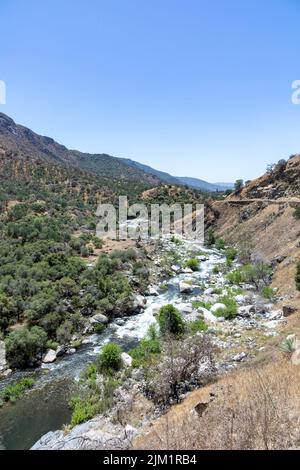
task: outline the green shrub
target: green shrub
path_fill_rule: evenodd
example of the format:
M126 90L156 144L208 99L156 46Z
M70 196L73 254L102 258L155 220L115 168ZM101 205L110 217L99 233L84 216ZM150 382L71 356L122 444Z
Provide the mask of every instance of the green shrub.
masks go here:
M193 271L197 271L199 270L199 266L200 264L198 260L194 258L193 258L186 261L184 266L187 268L189 268Z
M226 245L224 239L220 238L218 239L216 239L215 245L218 250L226 249L225 248Z
M158 318L158 322L160 327L160 330L163 335L172 334L176 336L182 335L184 331L184 322L180 313L173 305L166 305L160 309Z
M204 332L208 330L208 326L205 322L205 321L201 319L197 319L199 320L196 320L189 325L192 332L195 333L200 332Z
M237 250L235 248L231 247L225 250L225 253L227 266L231 266L233 262L236 258L237 254Z
M95 404L91 403L89 400L85 401L78 399L79 400L74 400L72 406L73 409L71 421L71 426L73 427L80 424L85 422L91 419L95 416L97 412L97 408Z
M107 325L100 323L96 323L93 328L95 333L100 334L104 332L107 327Z
M293 215L294 215L295 218L299 220L300 218L300 206L298 207L297 207Z
M210 310L211 306L211 304L207 302L201 301L193 301L192 304L193 309L197 309L196 310L202 307L203 308L208 309L206 310Z
M122 352L122 348L118 345L113 343L107 343L103 348L101 352L97 358L96 364L99 371L104 374L111 374L115 372L120 370L122 366L122 360L121 356Z
M207 245L210 246L214 245L216 240L215 237L213 230L211 228L208 230L207 239Z
M15 402L22 397L25 391L29 389L34 385L35 381L33 378L27 378L29 377L25 378L22 378L22 379L7 386L0 393L0 400L4 401L5 402L9 402L9 401L13 403Z
M133 359L132 367L137 368L142 366L144 367L151 362L157 356L161 353L161 344L158 331L157 330L156 325L151 325L146 336L140 343L136 348L132 349L129 353Z
M183 243L181 239L175 236L172 236L171 238L171 242L177 245L182 245Z
M268 286L267 286L262 289L262 296L266 299L270 300L274 300L276 297L276 291L272 288Z
M215 313L217 317L218 316L223 317L228 320L232 319L236 316L238 308L237 302L231 297L229 296L224 296L220 298L219 302L225 305L227 310L221 309Z
M5 340L7 360L11 367L16 368L29 366L36 362L38 355L40 355L45 348L47 339L46 333L39 327L33 327L30 329L26 328L10 333Z
M212 269L213 274L219 274L219 273L223 271L221 271L221 267L220 265L216 265L213 267L213 271Z
M244 282L244 277L243 273L241 269L236 269L238 270L234 270L234 271L227 274L227 279L230 283L234 285L238 285Z
M222 288L214 288L213 290L213 294L220 295L222 294L223 290Z

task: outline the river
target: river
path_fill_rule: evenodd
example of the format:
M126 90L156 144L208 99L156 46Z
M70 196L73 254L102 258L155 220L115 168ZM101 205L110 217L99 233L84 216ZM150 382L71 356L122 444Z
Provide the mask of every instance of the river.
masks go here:
M93 361L103 346L110 341L120 344L126 352L137 344L145 335L150 325L156 322L154 313L160 306L170 303L190 302L200 289L194 290L193 294L183 296L179 289L179 282L185 279L193 279L195 283L202 281L209 282L214 265L223 261L221 254L214 250L204 250L201 246L201 250L206 252L208 259L202 262L200 271L189 274L182 274L174 275L168 282L168 289L156 296L147 296L147 308L140 314L124 319L117 319L100 335L93 335L87 341L75 354L63 357L53 364L41 369L35 372L36 378L35 386L20 400L16 404L3 406L0 410L0 448L10 450L23 450L28 449L43 435L50 431L54 431L62 428L70 422L71 413L68 404L74 385L87 365ZM18 377L27 373L17 373L7 379L0 382L0 389ZM186 249L190 248L188 243Z

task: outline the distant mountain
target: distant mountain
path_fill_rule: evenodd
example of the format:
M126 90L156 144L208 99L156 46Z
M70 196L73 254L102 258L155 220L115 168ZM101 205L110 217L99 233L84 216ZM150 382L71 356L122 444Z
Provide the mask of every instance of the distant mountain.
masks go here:
M176 177L130 159L114 157L106 154L92 154L71 150L56 142L51 138L39 135L24 126L16 124L11 118L0 112L0 151L10 152L18 156L18 158L29 158L33 161L42 160L48 163L53 163L65 166L72 166L105 178L110 178L116 181L124 182L129 181L152 186L157 186L164 183L175 185L186 185L190 187L201 191L212 192L225 190L232 187L232 185L225 183L212 184L197 178L181 177Z
M133 168L137 168L145 172L156 176L166 183L180 185L186 185L191 188L203 191L212 192L221 191L225 191L228 189L232 189L234 185L231 183L209 183L203 180L195 178L187 177L177 177L173 176L168 173L157 170L151 167L132 160L123 158L122 161Z
M164 182L165 182L178 185L179 183L177 178L165 172L160 171L153 168L147 165L142 164L136 161L131 160L131 159L122 158L121 160L126 164L133 168L136 168L141 170L149 174L153 175L157 177Z
M195 178L187 177L177 177L177 179L180 183L196 189L210 192L221 191L225 189L223 188L222 188L215 184L209 183L203 180Z
M234 189L234 183L226 183L222 182L218 182L213 184L219 187L219 188L223 188L224 190L233 189Z
M2 151L15 153L20 158L29 158L33 161L42 159L48 163L53 163L68 166L74 166L102 177L106 177L121 181L136 181L154 186L160 184L161 180L156 176L125 164L121 159L104 154L90 154L68 149L64 146L56 142L51 138L38 135L26 127L17 124L9 117L0 112L0 153Z

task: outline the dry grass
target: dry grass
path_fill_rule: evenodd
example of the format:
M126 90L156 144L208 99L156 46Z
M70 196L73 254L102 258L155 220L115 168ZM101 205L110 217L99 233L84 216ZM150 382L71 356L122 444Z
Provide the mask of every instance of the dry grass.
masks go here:
M279 362L233 373L224 378L215 385L192 393L183 403L174 407L150 427L146 428L140 436L134 441L134 447L138 449L191 450L208 450L223 449L227 450L284 449L300 447L300 368L292 365L288 359L284 358Z

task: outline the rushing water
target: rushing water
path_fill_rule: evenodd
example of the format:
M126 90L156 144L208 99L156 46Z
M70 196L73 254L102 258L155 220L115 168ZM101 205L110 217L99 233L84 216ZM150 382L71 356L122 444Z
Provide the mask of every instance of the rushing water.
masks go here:
M69 423L71 414L68 404L74 384L88 364L92 362L106 342L115 342L121 345L127 351L137 344L139 340L145 336L150 325L156 322L154 313L162 305L172 302L178 303L183 300L179 290L179 284L181 280L193 278L194 282L201 281L208 281L214 265L221 262L221 254L211 250L205 250L210 259L201 263L201 271L191 274L180 274L175 276L168 281L168 289L158 296L148 296L147 308L138 315L124 319L118 319L108 327L104 334L91 336L88 341L76 354L64 357L53 364L37 372L37 378L34 388L27 393L23 398L13 405L5 405L0 411L0 449L28 449L43 435L50 431L61 429L64 425ZM20 373L0 383L1 388L21 374ZM189 296L185 296L185 301L189 301ZM193 295L198 294L195 290Z

